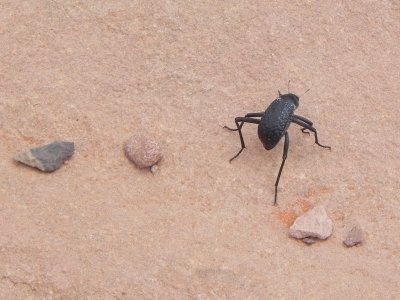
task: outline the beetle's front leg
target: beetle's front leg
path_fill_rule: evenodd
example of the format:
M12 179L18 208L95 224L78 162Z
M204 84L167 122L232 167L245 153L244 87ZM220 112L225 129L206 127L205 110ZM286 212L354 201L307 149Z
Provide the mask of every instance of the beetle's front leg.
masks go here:
M311 126L313 125L313 122L304 117L296 115L293 115L292 118L292 122L293 120L293 119L297 119L302 121ZM301 128L301 131L306 134L310 135L310 132L305 128Z
M313 127L300 119L294 118L292 118L292 122L293 122L303 127L303 129L306 129L313 132L315 136L315 143L319 146L325 148L327 148L331 150L331 148L330 146L326 146L319 143L317 134L317 130Z

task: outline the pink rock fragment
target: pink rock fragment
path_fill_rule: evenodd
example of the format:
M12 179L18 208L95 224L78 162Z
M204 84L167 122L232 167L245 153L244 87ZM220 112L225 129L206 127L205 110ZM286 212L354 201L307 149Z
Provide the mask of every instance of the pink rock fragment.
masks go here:
M317 206L306 213L297 218L289 230L289 235L297 239L312 238L322 239L326 239L332 234L333 230L333 224L332 220L328 216L324 207L320 205L321 206Z

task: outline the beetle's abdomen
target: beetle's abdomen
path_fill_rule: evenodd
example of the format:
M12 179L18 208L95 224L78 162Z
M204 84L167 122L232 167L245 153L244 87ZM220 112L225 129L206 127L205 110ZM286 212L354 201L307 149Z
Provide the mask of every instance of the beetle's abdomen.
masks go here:
M265 148L265 149L269 150L275 147L285 133L289 126L291 121L292 116L296 107L293 102L278 98L272 102L265 112L258 127L258 135Z

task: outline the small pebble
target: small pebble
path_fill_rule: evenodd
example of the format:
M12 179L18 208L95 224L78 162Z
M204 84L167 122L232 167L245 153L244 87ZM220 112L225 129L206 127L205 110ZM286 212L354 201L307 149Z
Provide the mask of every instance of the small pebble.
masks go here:
M142 134L136 134L127 141L124 146L124 151L127 158L131 161L139 168L149 168L153 166L159 162L162 158L162 153L160 145L154 140L148 138ZM155 170L153 168L153 173Z
M311 238L314 239L327 239L332 234L333 230L333 224L332 220L328 216L324 207L320 205L315 207L306 213L298 217L290 228L289 233L290 236L299 239ZM304 241L307 243L312 240L308 239Z
M158 166L157 165L153 165L154 166L151 166L150 170L154 175L158 170Z
M13 159L24 164L38 169L44 172L52 172L58 169L62 166L64 162L71 158L74 153L74 142L56 141L47 145L31 149L25 152L18 153Z
M352 247L356 245L361 244L363 241L363 232L360 227L356 226L354 226L348 233L344 241L342 242L348 247Z
M314 238L306 237L308 238L303 238L302 241L307 244L309 245L313 244L317 242L317 240L318 239Z

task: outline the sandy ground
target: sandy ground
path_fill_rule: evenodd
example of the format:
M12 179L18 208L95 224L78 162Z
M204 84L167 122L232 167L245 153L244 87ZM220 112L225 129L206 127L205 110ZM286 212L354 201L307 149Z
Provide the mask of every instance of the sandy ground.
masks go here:
M0 7L0 299L373 299L397 299L400 283L400 171L400 58L400 6L398 1L188 1L107 1L51 0L2 1ZM259 142L255 125L245 125L244 133L247 149L231 165L228 161L240 148L238 134L221 129L221 125L234 125L233 117L264 110L280 91L286 91L289 78L292 91L298 94L312 88L302 99L297 113L313 120L319 132L320 141L333 147L332 152L318 147L293 124L290 129L291 144L279 191L279 206L273 207L274 182L281 160L283 143L267 153ZM75 141L76 153L68 163L55 173L45 174L13 162L12 158L17 152L58 139ZM334 234L329 240L309 246L288 237L288 229L294 218L317 203L324 204L335 225ZM133 133L141 131L157 139L163 144L165 156L156 175L137 169L123 156L122 145ZM364 246L347 249L341 244L345 234L356 223L367 232Z

